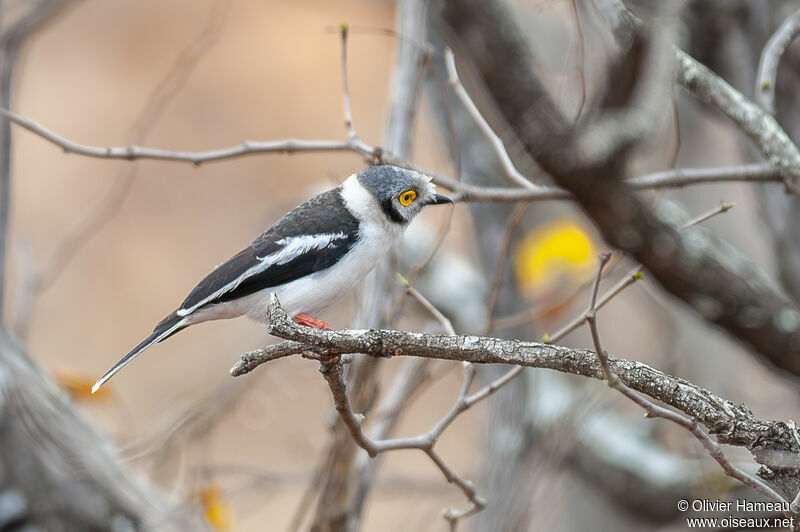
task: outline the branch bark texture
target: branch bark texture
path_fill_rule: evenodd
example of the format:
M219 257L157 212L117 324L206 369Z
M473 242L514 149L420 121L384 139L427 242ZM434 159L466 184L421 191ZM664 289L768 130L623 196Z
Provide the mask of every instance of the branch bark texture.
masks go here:
M288 340L246 355L230 370L233 376L244 375L265 362L297 353L299 344L303 344L303 350L330 357L345 353L360 352L378 358L408 356L486 364L496 363L548 369L603 380L603 370L595 353L590 350L534 342L469 335L440 335L390 330L319 330L301 327L291 322L275 298L270 308L270 333ZM757 418L746 406L728 401L688 381L666 374L643 363L609 356L608 366L626 386L687 414L716 434L720 443L746 447L752 450L760 449L794 453L800 452L800 446L788 424L780 421L768 421Z

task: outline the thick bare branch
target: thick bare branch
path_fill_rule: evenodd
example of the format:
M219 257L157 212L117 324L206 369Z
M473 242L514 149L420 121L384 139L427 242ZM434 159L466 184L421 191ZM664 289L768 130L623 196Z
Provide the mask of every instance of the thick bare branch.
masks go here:
M408 356L479 363L496 363L543 368L599 379L603 374L595 353L589 350L517 340L465 335L458 336L425 334L390 330L350 330L328 331L300 327L290 321L276 299L270 305L271 333L293 342L282 342L264 348L258 356L243 357L231 370L231 375L238 376L248 373L264 362L278 357L298 353L298 343L304 344L305 349L326 357L352 352L360 352L381 358ZM626 385L693 417L718 436L722 443L747 447L751 449L762 448L778 449L797 453L800 448L787 424L782 422L760 420L744 405L737 405L685 380L665 374L643 363L609 357L609 365Z
M528 150L559 184L570 191L600 229L608 242L633 254L666 289L686 302L708 321L718 325L779 367L800 376L800 309L790 302L756 266L720 239L697 228L679 232L678 214L662 208L657 212L635 195L620 178L625 173L625 153L609 152L610 158L593 160L586 166L576 165L571 138L558 127L566 119L551 105L531 105L530 93L537 93L541 85L531 67L512 53L486 55L496 47L510 51L520 46L506 26L515 23L509 15L497 16L495 12L502 9L497 1L451 0L444 14L462 37L465 50L476 57L483 78L509 123ZM712 94L724 94L731 98L734 91L725 84L725 90L706 69L689 58L683 62L691 65L693 85L712 89ZM731 104L742 103L737 112L754 119L750 126L770 127L766 123L775 119L737 93ZM791 158L797 147L786 145L771 134L777 132L760 129L758 135L768 136L775 151ZM540 129L549 124L555 127L548 136ZM526 81L532 83L528 90L519 86ZM781 164L783 171L794 163ZM678 69L687 75L686 65Z

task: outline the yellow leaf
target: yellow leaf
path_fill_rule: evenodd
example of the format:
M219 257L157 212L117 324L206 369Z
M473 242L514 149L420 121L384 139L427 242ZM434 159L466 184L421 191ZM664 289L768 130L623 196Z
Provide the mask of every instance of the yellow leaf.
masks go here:
M516 276L519 284L522 288L536 292L543 292L558 288L561 283L570 283L583 280L592 272L596 265L596 249L591 239L581 226L572 220L562 219L544 225L531 231L522 238L516 249L514 265Z
M210 485L199 490L192 497L199 501L203 508L205 518L211 527L220 532L229 532L232 528L231 510L227 502L224 498L220 490L214 485Z

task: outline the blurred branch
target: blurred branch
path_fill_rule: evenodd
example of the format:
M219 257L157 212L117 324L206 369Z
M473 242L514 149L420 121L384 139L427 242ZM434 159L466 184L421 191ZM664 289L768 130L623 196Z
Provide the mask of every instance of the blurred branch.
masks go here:
M419 103L420 89L428 53L426 42L424 21L428 7L428 0L403 0L397 3L396 19L399 29L398 34L404 36L399 42L395 69L392 78L389 115L384 134L384 142L388 152L404 159L409 159L414 122Z
M348 140L358 139L353 120L350 93L348 79L347 53L348 27L345 23L340 26L341 44L341 65L342 87L343 101L345 124L348 134Z
M392 78L388 117L384 134L384 144L387 151L404 160L410 159L415 120L420 103L423 74L428 66L429 53L424 21L428 10L429 0L402 0L395 3L395 24L400 35ZM394 281L397 253L393 250L391 256L382 261L364 285L365 298L357 318L357 325L372 327L388 327L392 322L394 311L404 299ZM428 375L428 361L409 361L402 371L403 381L394 383L379 406L384 406L389 399L395 400L396 415L384 417L375 429L375 436L382 439L388 437L403 413L402 405L406 404L411 394L424 383ZM366 501L380 466L380 460L368 460L363 453L358 453L354 461L351 498L348 502L348 530L356 530L362 522ZM356 390L366 386L374 387L374 399L378 398L378 361L362 355L355 363L370 367L369 380L353 375L349 382Z
M13 342L4 330L0 327L0 457L4 478L24 494L34 522L44 530L80 531L93 530L205 530L201 522L189 519L166 507L153 487L128 477L121 469L107 442L93 431L76 412L63 391L43 375L40 369Z
M514 237L525 213L529 204L522 202L516 205L509 215L507 223L490 280L489 291L486 301L486 322L483 327L483 333L485 334L492 329L494 321L494 317L502 287Z
M575 69L578 75L580 82L580 94L577 108L575 112L574 119L576 121L581 117L586 103L587 95L587 88L585 72L585 38L582 26L579 8L576 0L567 3L571 9L575 27L575 31L577 36L577 41L576 50L577 58L576 62L578 66Z
M785 20L763 48L756 78L755 99L757 103L772 115L776 115L775 94L775 89L777 82L777 75L780 62L783 55L791 43L800 33L800 9Z
M399 42L392 82L388 117L383 137L386 151L404 159L409 157L415 117L419 103L420 85L426 62L424 19L428 0L404 0L396 4L396 23L403 38ZM328 472L320 483L320 494L312 528L323 530L356 530L362 517L363 507L374 477L377 465L377 461L363 462L359 458L360 453L342 422L334 425L328 449L328 463L323 470ZM394 281L394 251L377 265L364 281L361 301L355 322L359 327L380 328L389 326L395 304L402 295ZM350 398L357 409L363 412L370 410L378 394L378 360L358 355L349 366L347 379L354 392ZM372 148L373 157L368 157L370 164L382 164L386 161L383 148ZM391 430L391 424L386 424L387 430Z
M620 378L610 367L608 355L601 346L596 314L597 295L603 268L610 258L609 252L599 255L599 263L592 293L590 306L585 315L585 319L589 327L597 358L608 386L615 389L645 410L646 417L653 418L659 417L673 422L691 432L700 442L709 454L722 468L726 474L757 491L772 501L789 504L785 499L762 480L746 473L731 463L723 452L719 444L698 427L696 420L658 405L646 397L638 393L622 382Z
M678 231L676 213L663 208L657 213L633 193L620 178L625 173L628 152L604 148L598 150L609 157L584 158L579 155L588 137L584 134L576 145L572 134L563 130L564 116L548 102L550 96L540 93L541 83L530 66L515 54L520 36L507 26L517 24L497 1L451 0L444 14L459 35L470 37L461 44L475 57L483 78L506 119L528 150L559 184L569 190L598 226L609 243L631 253L647 268L663 287L684 301L709 322L720 326L778 367L800 376L800 310L775 288L771 280L746 258L716 236L697 229ZM696 75L690 77L695 84L719 88L712 79L702 74L704 67L692 66ZM601 129L625 127L625 120L612 125L615 112L607 115ZM753 103L739 109L745 116L756 108L763 119L775 121ZM638 80L644 91L658 80ZM538 100L531 100L529 93L537 94ZM764 129L758 135L775 133ZM730 95L733 90L729 87L723 93ZM549 123L554 129L543 131ZM514 91L507 90L513 81Z
M122 169L115 182L106 195L89 208L84 216L58 239L53 250L40 267L35 269L20 295L14 329L24 339L33 306L27 299L34 299L48 288L65 269L69 262L94 233L100 229L118 210L134 181L137 165L126 165ZM130 130L129 139L132 143L142 142L174 96L179 92L202 57L217 41L227 13L228 0L216 0L212 6L206 24L194 40L180 52L171 68L150 94Z
M45 24L73 2L69 0L27 0L23 2L5 1L0 6L0 15L4 21L12 20L0 36L0 108L11 109L11 89L19 53L26 39L41 28ZM8 120L0 120L0 323L4 322L6 262L11 185L11 139L10 126Z
M121 453L126 460L140 460L155 454L168 454L170 450L183 448L193 442L200 441L237 403L247 390L249 386L231 386L224 384L204 395L191 401L172 412L168 420L162 424L151 435L143 437L124 448Z
M452 470L437 453L434 448L436 442L443 432L458 415L469 407L466 401L470 387L475 377L475 370L470 366L465 367L465 379L457 401L447 414L427 432L419 436L386 440L373 440L362 431L363 416L353 412L346 391L341 361L328 359L321 364L321 371L331 390L336 408L342 420L358 445L366 451L373 458L382 452L404 449L418 449L426 453L431 460L440 470L448 482L456 484L464 493L472 505L466 510L461 511L450 508L445 513L445 519L453 523L485 507L486 501L476 493L472 483L463 479Z
M786 189L796 195L800 193L800 151L771 114L752 102L705 66L681 50L676 48L677 78L679 83L701 101L715 109L736 124L740 130L750 137L767 160L783 172ZM630 13L621 0L603 0L598 2L601 12L605 17L618 43L623 45L633 34L642 29L642 23ZM761 91L757 87L756 94Z

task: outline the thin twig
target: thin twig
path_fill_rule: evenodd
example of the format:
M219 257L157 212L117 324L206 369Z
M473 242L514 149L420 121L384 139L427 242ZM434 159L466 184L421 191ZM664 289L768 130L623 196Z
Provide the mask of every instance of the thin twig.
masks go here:
M132 127L130 133L130 142L136 143L142 142L169 103L184 85L200 60L217 41L227 12L228 1L217 1L209 12L207 23L197 36L177 57L169 71L153 90ZM64 269L64 267L88 239L109 219L117 212L119 206L130 189L135 175L135 166L130 166L123 169L115 184L105 197L100 200L77 225L64 235L36 275L36 290L40 293L52 284Z
M525 188L533 190L540 188L521 174L516 168L506 150L503 142L487 122L461 83L457 71L453 52L448 47L445 51L445 62L450 84L453 90L458 97L467 112L492 146L500 162L509 181Z
M419 302L436 320L442 327L446 334L455 335L456 333L451 322L447 317L416 289L408 284L408 283L405 279L398 275L401 283L406 289L406 293L411 297Z
M759 163L727 167L705 168L688 168L662 171L628 179L624 182L635 191L668 188L678 188L691 185L714 183L735 182L782 183L783 179L780 169L766 163ZM457 192L452 196L455 201L470 202L468 201L503 202L556 200L572 199L568 192L556 187L540 186L537 190L516 188L484 187L459 183L442 176L434 176L434 182ZM425 173L424 169L412 168Z
M79 144L56 134L36 122L0 108L0 115L70 153L97 158L130 160L147 159L191 163L197 165L209 162L259 154L290 154L304 152L353 152L373 162L382 162L421 172L432 177L435 183L454 191L453 199L459 201L513 202L572 199L567 191L556 187L514 188L484 187L466 184L421 168L378 147L367 144L358 138L340 141L330 140L310 140L288 139L272 141L247 141L235 146L205 151L174 151L133 145L121 147L101 147ZM780 169L768 164L754 164L731 167L671 170L630 179L625 182L635 190L681 187L698 184L740 181L751 182L783 182Z
M685 229L699 224L707 220L720 214L726 213L736 205L735 203L722 201L718 207L700 215L690 220L681 226L680 229Z
M334 141L328 140L301 140L291 139L261 142L246 141L238 145L230 147L198 152L186 151L175 151L143 147L134 145L123 147L99 147L80 144L62 137L33 121L17 115L5 109L0 109L0 115L33 133L60 147L66 152L97 158L130 160L145 159L188 162L198 165L209 162L262 153L282 153L348 151L354 152L365 157L376 157L375 149L357 140Z
M348 133L348 140L358 139L354 124L352 113L350 94L348 80L347 52L348 28L348 24L342 24L340 28L341 38L341 65L342 87L345 125Z
M755 99L757 103L772 115L776 114L775 93L778 69L782 57L786 50L792 42L800 33L800 9L785 20L767 42L762 52L756 77Z
M668 409L656 404L644 396L628 387L610 367L608 354L603 350L600 340L597 324L596 308L598 290L601 277L602 269L610 258L610 254L604 253L599 256L599 263L592 294L590 306L586 313L585 318L590 330L597 357L608 385L623 394L644 409L647 417L652 418L660 417L676 423L691 432L700 442L709 454L722 468L727 475L754 489L772 501L789 504L784 497L779 494L762 480L745 472L730 462L723 452L721 446L699 427L696 419Z
M373 440L365 434L362 428L364 418L352 411L346 388L341 361L329 361L321 362L320 371L327 382L331 391L336 409L355 442L373 458L383 452L402 449L418 449L425 452L442 473L447 481L458 486L470 502L470 506L467 510L461 511L450 509L445 512L445 518L452 523L485 507L487 501L477 494L472 483L463 479L451 469L435 451L434 446L443 432L460 413L468 408L464 400L475 377L473 366L465 367L466 377L457 401L447 414L427 432L415 437L399 438L384 440Z
M518 203L510 215L503 239L497 255L497 261L494 268L488 297L486 307L487 322L485 328L486 333L492 329L493 323L492 317L496 307L505 272L511 245L516 231L529 204L527 203Z

